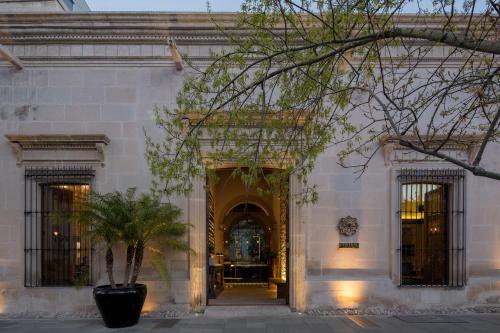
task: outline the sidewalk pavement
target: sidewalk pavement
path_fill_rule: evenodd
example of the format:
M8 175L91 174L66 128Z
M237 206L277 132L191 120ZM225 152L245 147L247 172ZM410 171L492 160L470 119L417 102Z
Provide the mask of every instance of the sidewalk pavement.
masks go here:
M139 324L133 327L121 329L106 329L101 320L92 319L66 320L36 320L18 319L0 320L0 332L19 333L97 333L118 332L189 333L224 333L228 332L243 333L345 333L383 332L392 333L435 332L440 333L483 332L500 333L500 314L454 315L442 315L398 316L347 316L315 317L304 315L293 314L285 316L217 318L205 316L196 316L180 319L142 319Z

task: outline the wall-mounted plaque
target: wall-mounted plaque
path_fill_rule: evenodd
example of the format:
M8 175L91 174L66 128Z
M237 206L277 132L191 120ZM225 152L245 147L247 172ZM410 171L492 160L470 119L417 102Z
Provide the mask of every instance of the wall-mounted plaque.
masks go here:
M350 216L346 216L348 217L341 218L339 223L337 227L338 230L341 235L348 237L355 235L357 231L359 226L356 218Z
M359 243L355 242L357 243L341 243L343 242L339 243L339 248L359 248Z
M346 216L348 217L341 218L339 224L338 222L337 228L340 234L339 248L359 248L359 244L357 241L357 235L356 235L359 225L356 218L350 216Z

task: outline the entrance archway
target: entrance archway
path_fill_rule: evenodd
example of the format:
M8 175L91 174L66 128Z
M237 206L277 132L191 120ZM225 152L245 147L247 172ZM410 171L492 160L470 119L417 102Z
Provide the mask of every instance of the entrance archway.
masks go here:
M206 179L201 177L193 180L193 189L187 198L186 217L192 226L189 231L189 244L194 251L189 254L189 301L192 311L197 312L203 311L208 303L207 293L208 287L208 260L207 237L208 233L207 222L208 210L210 206L209 195L206 190ZM307 219L307 211L294 200L290 198L301 192L301 184L297 177L293 176L290 178L289 191L289 257L288 273L289 281L289 305L292 310L301 312L306 309L306 301L305 294L306 290L305 275L305 223L303 219Z
M244 305L287 304L289 299L288 285L288 193L264 194L258 190L257 186L265 186L264 182L253 188L245 187L239 178L231 177L231 169L217 170L218 182L207 186L207 305ZM272 169L266 172L277 172Z

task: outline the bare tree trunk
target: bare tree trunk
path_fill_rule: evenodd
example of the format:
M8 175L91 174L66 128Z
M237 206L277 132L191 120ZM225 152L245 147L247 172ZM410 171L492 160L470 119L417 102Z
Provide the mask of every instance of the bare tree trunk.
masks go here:
M140 272L141 267L144 253L144 243L140 240L137 244L135 254L133 271L131 280L130 284L133 288L134 287L138 278L138 276Z
M125 270L123 283L123 287L127 287L129 285L129 281L133 260L135 251L135 247L132 245L128 245L127 248L126 266Z
M106 253L106 269L108 276L109 281L112 288L112 289L116 289L116 284L114 280L113 271L113 264L114 260L112 248L110 247L108 247Z

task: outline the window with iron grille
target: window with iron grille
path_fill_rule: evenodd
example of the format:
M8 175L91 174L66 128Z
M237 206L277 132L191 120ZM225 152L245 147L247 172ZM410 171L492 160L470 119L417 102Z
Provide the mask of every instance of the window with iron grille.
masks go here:
M94 170L87 168L31 168L25 170L25 287L37 287L91 285L91 253L90 242L86 231L74 218L88 197L94 176Z
M463 170L426 170L402 169L398 177L399 193L400 247L400 286L461 287L465 285L465 216L464 212L465 202L465 175Z

